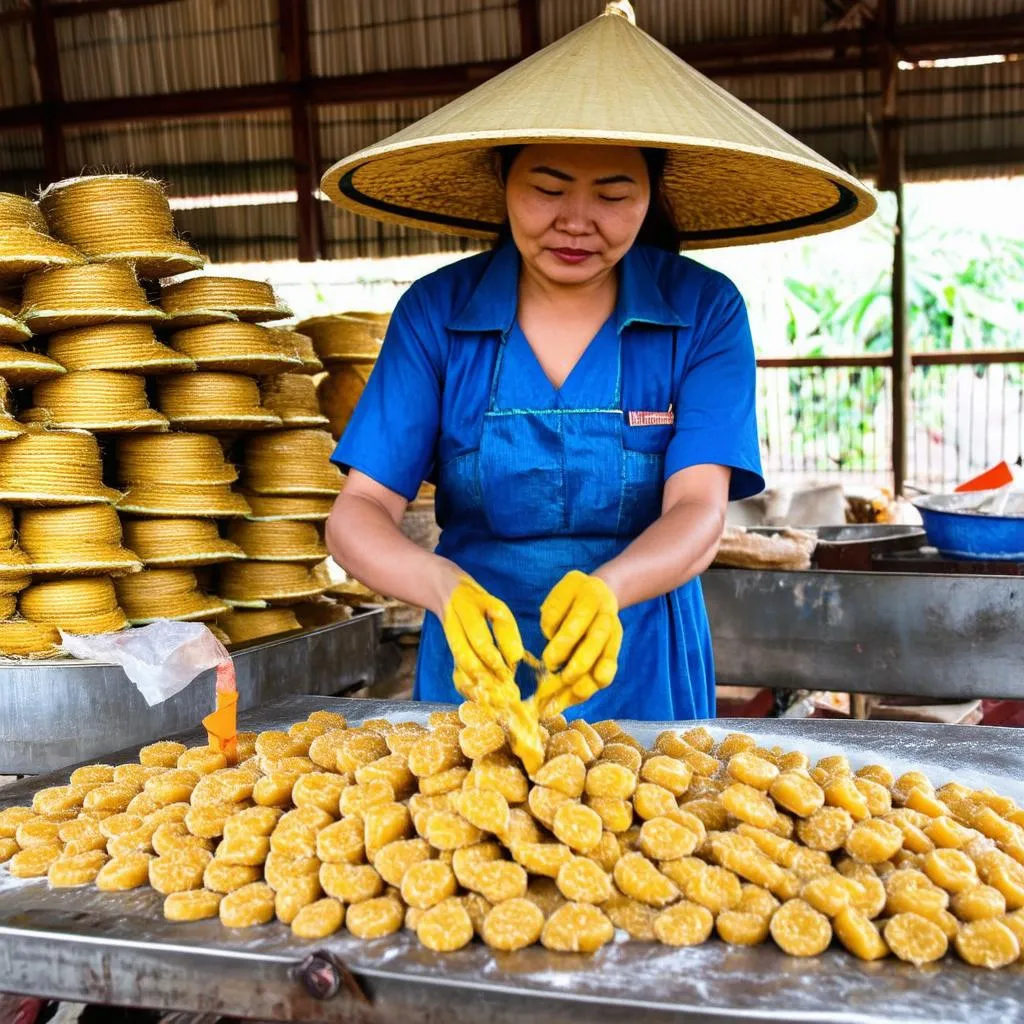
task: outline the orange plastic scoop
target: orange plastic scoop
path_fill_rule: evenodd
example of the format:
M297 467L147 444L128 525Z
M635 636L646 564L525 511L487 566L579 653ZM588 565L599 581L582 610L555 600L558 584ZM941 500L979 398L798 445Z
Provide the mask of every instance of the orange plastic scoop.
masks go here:
M956 492L968 492L998 489L1013 483L1014 478L1010 467L1004 460L981 474L963 483L956 488Z
M216 710L202 720L207 731L211 748L225 754L228 764L235 764L237 760L237 708L238 696L233 663L230 659L217 665L216 673Z

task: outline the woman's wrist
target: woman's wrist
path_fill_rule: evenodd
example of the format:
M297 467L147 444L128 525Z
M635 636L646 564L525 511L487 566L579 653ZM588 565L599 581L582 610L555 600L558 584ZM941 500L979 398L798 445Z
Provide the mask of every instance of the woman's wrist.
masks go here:
M615 558L601 566L592 573L593 576L602 580L608 587L615 598L618 607L622 608L621 580L619 576Z
M465 574L459 568L456 564L447 559L440 556L433 556L433 562L430 575L430 585L431 601L428 609L441 619L454 591Z

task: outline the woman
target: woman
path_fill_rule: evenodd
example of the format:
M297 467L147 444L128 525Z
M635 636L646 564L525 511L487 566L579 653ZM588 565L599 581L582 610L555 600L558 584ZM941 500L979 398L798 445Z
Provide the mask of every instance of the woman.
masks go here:
M597 132L495 130L489 147L478 128L453 148L453 181L488 175L500 191L504 215L497 246L414 282L395 310L377 365L334 457L350 474L327 525L328 546L341 566L369 587L427 609L414 692L419 699L453 701L507 678L528 652L541 655L586 718L689 719L714 715L714 680L710 637L698 577L713 559L729 502L762 489L754 408L755 362L745 310L736 288L723 276L679 255L681 197L669 174L676 153L669 145L645 146L644 113L640 103L631 144L611 125L612 146ZM363 213L481 234L488 222L433 209L446 192L413 187L420 204L402 212L379 181L401 180L415 153L416 124L380 146L384 177L375 182L373 148L344 161L324 178L328 194ZM602 17L561 42L574 41L571 65L554 52L551 97L537 108L573 107L571 70L589 57L600 67L637 45L657 46L622 17ZM434 555L405 540L398 527L407 504L428 477L436 482L441 541ZM445 150L427 124L445 110L424 120L420 172L428 180ZM808 225L856 216L838 201L811 214ZM749 233L792 233L794 228L782 217ZM557 44L521 65L543 82L543 59ZM476 90L492 108L501 78ZM582 74L578 90L597 89L595 76ZM511 133L519 137L513 147L493 144ZM524 692L533 681L519 672ZM622 102L607 95L608 110Z

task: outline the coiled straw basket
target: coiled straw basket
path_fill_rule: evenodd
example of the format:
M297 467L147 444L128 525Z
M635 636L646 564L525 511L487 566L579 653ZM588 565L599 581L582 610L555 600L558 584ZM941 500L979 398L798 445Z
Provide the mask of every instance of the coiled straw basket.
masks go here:
M140 571L143 564L137 555L123 546L121 524L116 512L108 503L60 508L24 509L19 516L19 534L21 545L30 562L30 569L35 575L102 574L116 575Z

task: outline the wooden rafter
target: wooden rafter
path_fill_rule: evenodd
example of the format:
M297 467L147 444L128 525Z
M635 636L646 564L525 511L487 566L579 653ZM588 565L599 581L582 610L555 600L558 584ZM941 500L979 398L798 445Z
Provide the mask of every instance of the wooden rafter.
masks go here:
M42 106L42 115L39 121L42 127L45 176L50 182L66 177L67 163L61 121L61 115L63 94L56 32L53 11L49 0L35 0L32 10L32 33Z

